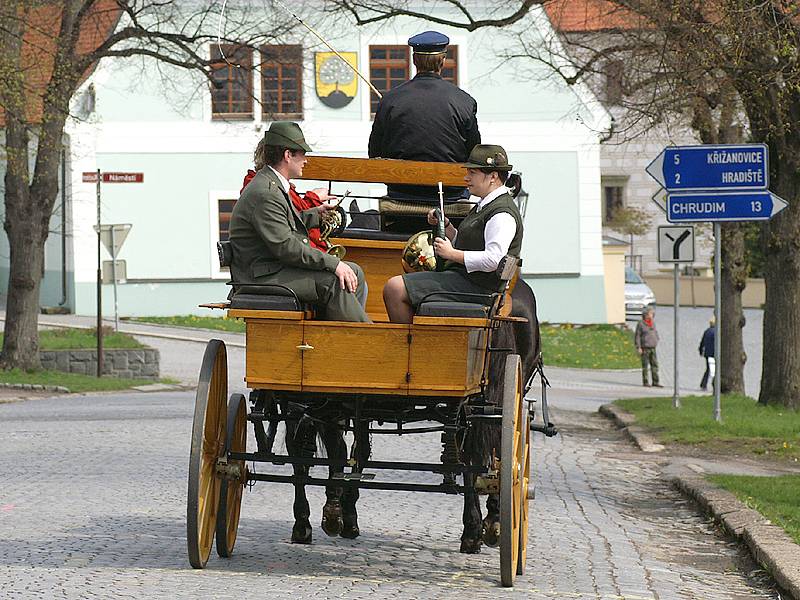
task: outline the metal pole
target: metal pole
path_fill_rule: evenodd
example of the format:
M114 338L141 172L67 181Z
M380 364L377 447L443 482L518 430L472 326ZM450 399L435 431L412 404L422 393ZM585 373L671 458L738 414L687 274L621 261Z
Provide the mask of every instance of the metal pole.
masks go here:
M721 315L721 226L719 222L714 223L715 262L714 269L715 291L715 342L714 346L715 366L715 375L713 380L714 392L714 409L713 416L715 421L721 422L720 384L721 384Z
M114 304L115 332L119 330L118 315L117 285L116 264L116 257L115 234L115 226L111 224L110 229L112 256L112 276L113 282Z
M96 187L97 209L97 314L97 377L101 377L103 370L103 344L102 321L102 274L101 251L101 171L97 168L97 183Z
M673 338L674 342L674 381L673 404L673 408L679 408L681 405L679 394L679 311L680 286L679 264L675 262L674 267L674 334Z

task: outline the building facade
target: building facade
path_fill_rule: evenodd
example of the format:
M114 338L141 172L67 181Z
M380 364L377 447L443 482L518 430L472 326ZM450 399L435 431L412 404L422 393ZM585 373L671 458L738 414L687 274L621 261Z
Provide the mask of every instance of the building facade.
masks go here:
M54 214L41 300L46 307L61 304L81 315L95 312L98 201L95 184L84 182L84 172L142 173L142 182L101 184L100 217L103 224L132 224L118 258L125 261L126 281L118 286L120 315L209 314L197 304L226 298L228 274L218 268L215 243L227 235L227 222L256 144L272 120L289 119L299 122L316 155L365 157L377 97L312 36L298 25L281 43L253 49L209 44L207 52L218 61L211 84L199 75L142 59L101 61L73 99L75 118L68 126L65 148L64 236L61 213ZM609 115L588 88L549 82L535 85L519 77L514 65L497 59L506 39L496 30L472 32L441 27L452 41L443 75L476 97L482 141L504 145L515 168L523 173L523 189L528 193L522 273L537 294L541 321L608 322L602 240L601 133L610 127ZM351 28L331 40L347 61L357 66L382 91L415 75L406 38L431 26L418 20L407 19L376 27ZM531 14L529 26L545 37L553 32L543 10ZM377 199L385 186L363 186L354 192ZM105 313L110 315L111 295L109 286L104 286ZM0 278L8 279L7 259L0 263ZM377 201L360 200L361 210L377 206ZM7 256L7 242L3 238L0 256ZM102 260L111 259L103 247Z

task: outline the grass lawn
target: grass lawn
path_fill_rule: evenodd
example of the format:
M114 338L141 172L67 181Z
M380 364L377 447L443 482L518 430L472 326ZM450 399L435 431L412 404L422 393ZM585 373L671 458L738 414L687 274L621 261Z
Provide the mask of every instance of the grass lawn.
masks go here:
M576 326L569 324L553 325L541 324L542 348L545 364L551 366L587 368L620 369L641 368L641 362L634 345L632 332L610 325L600 325Z
M682 398L682 408L673 410L670 398L648 398L617 400L616 404L636 416L637 423L652 430L662 442L699 445L728 453L750 453L762 455L774 455L797 462L800 458L800 412L777 407L760 405L753 399L743 395L729 394L721 397L722 424L713 421L713 396L690 396Z
M0 382L16 384L34 384L50 386L62 386L67 388L72 392L108 391L128 389L135 386L148 385L157 382L150 380L113 378L107 376L100 378L94 376L45 370L28 372L17 369L6 371L0 370ZM172 380L162 379L158 382L167 383L173 383Z
M800 475L787 475L775 477L742 476L726 475L712 475L707 478L715 484L731 492L749 507L757 510L775 524L782 527L800 545Z
M245 325L244 321L236 319L230 319L226 317L213 317L189 315L181 316L157 317L137 317L125 320L136 322L141 322L195 328L225 331L230 332L239 332L243 333L245 330Z
M62 350L95 349L97 345L95 329L77 329L65 328L61 329L43 330L39 331L40 350ZM104 334L103 339L104 347L112 349L121 348L140 348L144 346L128 334L111 332ZM2 334L0 334L0 344L2 344Z

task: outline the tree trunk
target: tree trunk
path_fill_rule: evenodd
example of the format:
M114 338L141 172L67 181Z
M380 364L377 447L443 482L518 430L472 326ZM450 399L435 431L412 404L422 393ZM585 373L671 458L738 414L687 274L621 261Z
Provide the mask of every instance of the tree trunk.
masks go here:
M0 365L6 368L16 367L28 370L40 368L38 328L39 296L44 257L44 244L41 232L31 231L30 223L22 223L9 228L10 264L9 292L7 302L2 354Z
M766 258L765 271L766 295L763 332L763 363L759 403L767 405L777 405L800 410L800 248L800 203L796 200L783 211L774 217L764 229Z
M717 324L717 330L721 336L721 360L717 374L720 378L721 392L726 393L731 392L744 393L744 366L747 358L744 350L742 330L745 324L741 296L746 284L748 268L745 250L744 231L738 223L723 223L721 227L722 235L721 245L722 249L721 292L721 322Z

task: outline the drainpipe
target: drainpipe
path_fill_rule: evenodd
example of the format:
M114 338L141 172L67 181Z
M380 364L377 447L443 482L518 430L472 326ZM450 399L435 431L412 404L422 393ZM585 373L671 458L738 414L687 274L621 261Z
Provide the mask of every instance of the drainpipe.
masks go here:
M62 264L62 298L58 306L63 306L67 301L67 281L66 234L67 236L66 227L66 152L62 147L61 158L61 225L62 229L61 242Z

